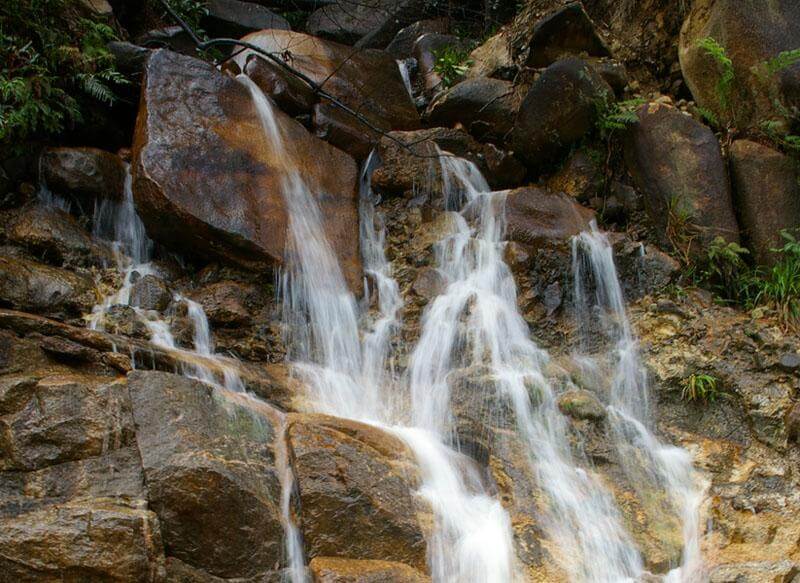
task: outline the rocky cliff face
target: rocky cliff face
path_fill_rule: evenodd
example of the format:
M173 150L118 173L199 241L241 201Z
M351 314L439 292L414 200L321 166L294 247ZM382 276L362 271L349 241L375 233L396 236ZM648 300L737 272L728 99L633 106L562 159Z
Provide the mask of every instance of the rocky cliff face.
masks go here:
M573 494L615 521L631 554L628 580L733 583L790 583L800 580L800 347L792 305L726 306L686 275L691 264L698 274L717 238L749 248L747 261L774 266L780 230L800 228L797 199L800 167L787 139L770 142L757 123L777 114L790 133L800 99L792 61L766 89L754 66L800 44L792 3L688 2L679 9L655 0L638 9L627 3L530 1L488 40L473 42L471 61L448 70L442 47L462 47L428 2L323 3L297 31L262 5L212 1L205 22L243 33L251 47L216 67L170 35L147 33L166 47L142 50L139 111L130 151L106 152L101 144L49 145L31 165L38 173L4 181L0 227L0 581L234 583L280 581L330 583L604 580L586 564L611 562L610 556L572 557L553 522L557 496L548 486L546 461L567 460L571 474L591 485ZM629 468L655 449L622 449L635 425L619 424L614 363L621 349L606 337L629 322L650 399L646 431L667 463L690 460L695 481L665 490ZM455 340L441 382L414 393L420 346L438 299L483 277L481 295L466 298L452 318ZM600 223L629 315L604 311L604 283L597 272L582 283L576 237ZM713 33L732 59L737 76L730 105L752 101L735 129L709 83L709 64L697 42ZM563 452L546 459L520 428L524 411L548 411L550 435L563 431ZM503 371L481 331L505 325L499 341L513 343L516 323L526 330ZM416 403L436 392L447 395L443 427L426 424ZM512 560L483 572L469 560L506 543ZM694 526L670 496L680 487L698 494ZM511 393L508 370L527 357L538 363ZM457 529L481 509L492 519L465 535ZM345 406L318 389L358 388ZM452 468L450 485L437 484L433 458ZM454 509L436 493L448 490L470 503ZM347 352L343 325L352 324L354 351ZM508 298L514 317L509 325L498 302ZM297 240L300 219L318 229ZM587 314L578 288L595 301ZM693 544L703 557L688 569ZM451 18L475 25L467 10ZM366 384L384 398L376 408ZM352 308L352 322L333 312ZM710 128L702 108L719 118ZM123 25L136 21L120 8Z

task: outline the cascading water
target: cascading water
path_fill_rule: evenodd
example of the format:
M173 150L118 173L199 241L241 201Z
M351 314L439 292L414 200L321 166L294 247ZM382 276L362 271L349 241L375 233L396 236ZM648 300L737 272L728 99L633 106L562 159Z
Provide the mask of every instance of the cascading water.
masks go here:
M492 193L475 166L467 161L440 153L447 209L460 209L455 233L439 243L436 263L448 282L446 291L435 299L424 315L422 335L411 359L409 376L417 424L442 432L448 423L449 401L448 375L457 368L488 365L501 394L513 408L519 434L525 440L533 470L548 499L545 522L549 537L558 549L563 568L576 581L620 581L636 577L644 569L639 555L624 529L613 501L594 477L577 466L569 448L566 423L557 406L555 395L543 372L548 356L530 340L528 327L518 311L514 277L503 259L504 213L505 193ZM471 229L466 217L475 217L476 226Z
M681 520L683 535L682 565L670 571L665 580L671 582L693 582L703 580L704 576L699 540L699 509L704 494L693 469L691 456L681 448L660 443L648 427L650 420L646 371L639 356L638 344L632 331L625 307L624 298L615 267L612 248L606 236L593 223L591 231L585 232L573 240L573 263L574 293L579 325L585 329L596 314L590 312L590 307L597 308L601 330L614 348L610 353L611 363L594 362L591 358L584 356L594 368L601 368L605 364L610 367L608 387L608 409L610 422L618 457L631 482L639 488L665 492L670 511ZM592 297L588 282L594 284L594 297Z
M509 517L498 502L486 494L476 469L469 459L448 448L442 435L428 427L408 427L400 424L406 412L391 407L382 388L386 384L388 346L400 307L397 284L388 277L388 265L382 251L383 229L378 226L370 199L362 201L362 244L365 250L366 275L374 279L379 296L377 317L361 342L359 335L358 305L346 284L337 260L324 234L319 208L310 190L284 153L286 164L283 192L289 214L289 235L287 254L287 269L282 282L284 321L290 331L291 357L294 371L306 383L316 407L322 412L374 424L394 433L406 442L417 458L422 480L421 495L429 502L436 517L433 539L428 544L433 579L440 582L487 583L514 581L515 563ZM267 137L274 149L283 150L285 145L270 102L250 79L240 76L240 80L250 91ZM362 194L370 190L365 183Z

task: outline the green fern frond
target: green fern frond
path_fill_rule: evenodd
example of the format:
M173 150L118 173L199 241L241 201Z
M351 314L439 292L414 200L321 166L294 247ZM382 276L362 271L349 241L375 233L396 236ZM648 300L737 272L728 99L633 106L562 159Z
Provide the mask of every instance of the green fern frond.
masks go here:
M721 45L712 37L707 37L698 42L699 47L705 50L708 55L715 61L720 69L720 76L716 88L721 107L728 107L732 88L735 77L735 73L732 60L727 55L725 48Z
M770 74L774 74L795 64L800 62L800 48L782 52L768 61L766 64L767 69Z

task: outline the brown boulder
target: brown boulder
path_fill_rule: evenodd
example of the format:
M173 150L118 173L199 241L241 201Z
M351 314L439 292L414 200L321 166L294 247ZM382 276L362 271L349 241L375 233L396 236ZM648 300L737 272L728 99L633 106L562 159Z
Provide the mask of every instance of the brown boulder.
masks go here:
M286 143L286 155L267 139L249 91L244 85L214 69L209 63L163 50L154 52L147 64L134 143L134 196L138 210L151 236L173 248L213 257L221 257L253 268L282 262L287 234L287 211L282 193L285 179L293 166L299 169L319 201L327 233L350 284L357 289L360 279L356 190L358 168L350 157L309 134L301 125L276 109L275 117Z
M424 575L415 569L400 563L378 560L355 560L332 557L316 557L309 564L315 583L426 583L430 581L430 577Z
M772 74L768 72L764 63L785 51L790 51L800 47L800 5L794 0L698 0L692 4L692 9L681 30L679 52L682 74L698 105L713 111L722 120L733 120L740 127L759 124L763 120L782 115L781 110L800 106L800 62ZM721 45L732 62L734 74L730 95L721 95L717 87L723 71L715 60L699 43L710 36Z
M242 39L267 51L282 55L290 66L306 75L317 84L325 83L323 89L346 105L362 114L378 127L387 130L411 130L420 127L419 115L406 89L396 61L388 54L378 50L355 50L350 47L297 32L278 30L267 30L248 35ZM249 55L245 52L235 58L241 68Z
M594 212L574 202L572 198L562 193L555 193L536 187L526 187L508 191L506 201L507 239L536 247L549 243L563 242L587 229L594 218Z
M494 77L512 70L514 66L508 35L505 31L500 31L473 50L470 54L471 65L466 75L468 78L485 77Z
M550 13L537 22L533 27L526 64L531 67L539 68L548 66L565 55L580 55L584 54L596 57L605 57L610 56L609 50L595 28L594 24L584 10L582 3L578 1L570 3Z
M554 191L563 192L582 203L586 203L599 192L603 182L602 170L599 165L585 150L581 149L572 154L565 162L560 169L547 180L547 189Z
M778 257L770 250L782 246L781 229L793 230L800 226L800 165L796 160L769 147L747 140L737 140L731 145L729 153L735 205L743 234L757 262L766 265L772 265Z
M511 82L488 78L476 78L465 80L440 94L430 104L426 115L431 125L452 127L460 122L473 136L482 141L502 142L506 134L511 130L520 102Z
M203 19L204 28L209 32L210 36L236 38L255 31L266 29L290 29L290 25L283 17L256 3L247 2L238 0L210 0L206 6L207 12Z
M635 179L637 187L644 195L645 207L652 220L668 238L668 230L680 230L677 236L683 240L687 251L700 252L718 235L729 241L739 241L738 225L734 213L726 169L716 137L710 129L692 118L669 106L651 102L638 111L639 122L629 130L626 142L625 155L628 169ZM683 245L672 235L673 243Z
M165 282L159 277L152 274L147 274L135 281L130 290L130 305L148 310L164 311L172 300L172 296Z
M426 565L426 544L418 503L413 494L416 483L416 468L410 452L400 439L375 427L352 421L320 415L294 415L289 418L288 434L302 512L300 525L305 543L305 550L310 559L320 556L395 561L425 570Z
M224 280L203 287L193 294L193 299L202 306L211 324L215 326L230 327L240 326L247 323L251 317L248 307L250 300L256 293L255 286L233 281Z
M6 235L9 241L26 248L46 262L58 265L66 264L78 266L110 264L112 260L112 256L108 249L95 243L73 216L61 209L50 206L35 205L21 210L12 217L6 228Z
M51 190L60 194L68 195L76 201L85 212L91 212L95 199L122 199L126 172L125 164L119 157L109 152L90 147L70 148L48 148L42 155L41 165L42 175L46 183Z
M293 116L309 113L317 101L317 97L312 89L301 80L271 61L261 58L255 55L250 55L244 67L244 73L254 81L264 93L272 98L281 110Z
M45 265L29 260L5 257L0 257L0 305L6 307L63 318L89 312L95 303L94 286L91 278L80 273Z
M319 102L313 108L312 124L316 135L336 147L343 150L360 162L364 161L372 150L380 135L363 124L342 109L327 102Z
M338 0L316 10L307 20L306 29L311 34L348 44L357 44L361 47L383 47L390 42L395 33L418 17L427 4L418 0Z
M480 144L462 129L433 128L412 132L391 132L390 137L383 137L377 147L383 164L373 172L372 187L387 193L414 196L417 187L436 196L441 195L441 169L435 146L444 151L469 160L476 164L493 188L507 188L516 186L523 180L525 170L514 157L490 144ZM401 147L395 140L412 145L408 148Z
M538 172L557 160L576 142L594 127L599 103L605 100L613 100L613 90L591 66L581 59L569 58L560 60L549 66L533 84L520 105L511 138L515 153L524 161L530 170Z
M47 583L106 581L110 582L155 583L163 579L163 554L158 521L150 510L107 503L90 505L80 501L46 508L14 517L0 519L0 581L33 581Z
M396 59L401 60L411 57L414 43L422 35L428 33L435 33L444 34L448 32L449 28L449 21L445 18L435 18L437 19L421 20L416 22L398 31L390 43L384 49Z
M135 371L128 376L138 444L142 459L150 506L159 517L166 553L212 575L225 578L250 577L270 572L282 562L283 536L279 505L280 488L275 461L274 445L280 421L275 410L265 404L170 373Z

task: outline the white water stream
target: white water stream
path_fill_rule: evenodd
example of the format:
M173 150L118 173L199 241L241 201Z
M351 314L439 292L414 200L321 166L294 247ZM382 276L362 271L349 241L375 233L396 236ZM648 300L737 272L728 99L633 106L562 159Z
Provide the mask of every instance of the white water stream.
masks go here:
M549 356L535 344L517 307L515 281L503 258L505 193L492 193L478 170L469 162L447 155L440 156L447 210L456 211L456 229L437 244L436 266L447 282L445 289L426 309L419 341L411 355L406 376L398 378L390 364L390 342L399 325L402 302L383 250L384 231L374 207L368 182L369 162L362 181L361 236L368 293L360 310L324 231L317 195L292 164L271 102L248 77L239 76L251 95L268 141L284 162L283 193L289 216L286 267L281 283L283 315L294 373L303 380L318 411L379 426L404 440L416 457L423 481L419 493L434 511L435 525L427 546L432 580L442 583L512 582L524 579L515 555L510 517L499 502L488 494L476 463L453 448L453 420L449 383L452 373L475 366L488 367L499 394L513 409L518 435L526 445L531 469L544 495L540 519L558 562L572 581L599 582L635 581L645 573L641 555L624 527L614 500L585 462L571 453L566 420L558 409L555 391L545 373ZM644 394L632 392L640 381L624 378L634 369L622 357L610 410L626 420L614 423L616 440L620 447L626 443L652 453L659 471L683 465L689 458L679 448L658 448L640 441L651 434L638 432L638 440L619 437L630 433L639 412L627 408ZM692 562L695 545L688 527L684 564ZM676 580L695 581L685 568L668 576ZM377 292L377 310L369 314L370 295ZM685 500L676 495L676 506L686 508Z

